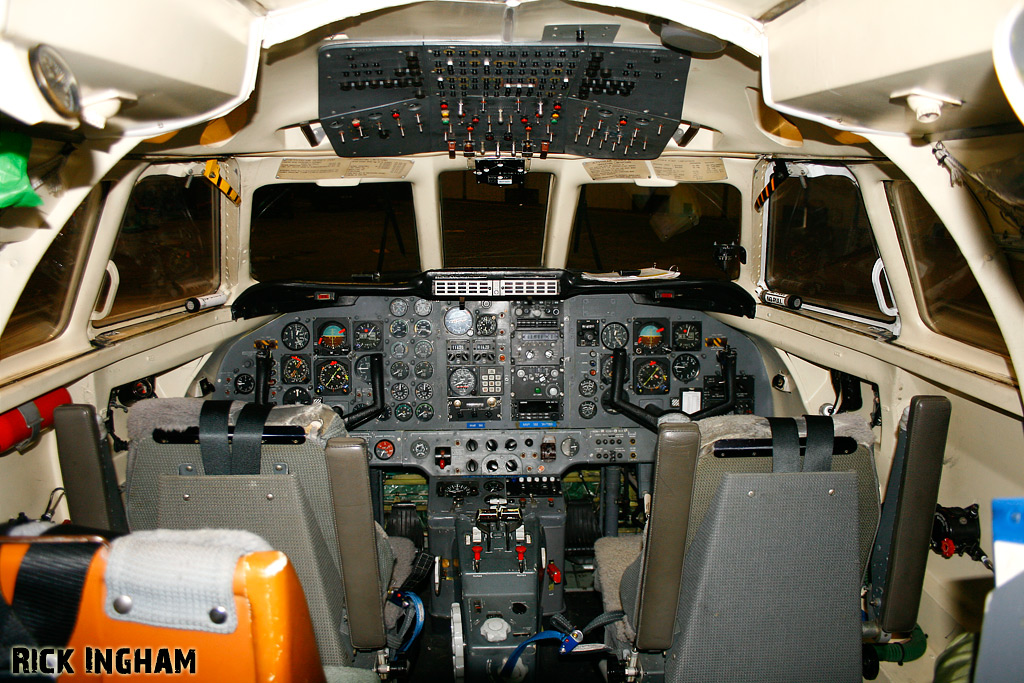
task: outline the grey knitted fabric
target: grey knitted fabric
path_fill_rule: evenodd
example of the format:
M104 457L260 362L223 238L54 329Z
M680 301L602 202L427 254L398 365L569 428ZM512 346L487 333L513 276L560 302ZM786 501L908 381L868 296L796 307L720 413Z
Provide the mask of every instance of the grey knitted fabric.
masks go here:
M624 585L624 572L633 564L638 563L641 549L642 534L629 534L616 537L603 537L596 540L594 548L595 552L595 587L601 591L603 610L607 612L624 609L625 602L620 596L620 590ZM630 620L620 620L605 630L613 631L617 641L630 642L635 635ZM632 598L634 603L638 575L633 577ZM630 614L636 608L634 604L627 609Z
M239 623L233 591L233 579L238 559L251 552L270 550L270 545L257 535L244 531L217 529L199 529L185 532L168 530L142 531L121 537L112 542L105 575L106 595L104 602L105 613L111 619L155 626L223 633L233 633ZM220 624L211 619L211 609L227 615ZM125 614L114 609L115 601L121 606L130 600L130 608Z

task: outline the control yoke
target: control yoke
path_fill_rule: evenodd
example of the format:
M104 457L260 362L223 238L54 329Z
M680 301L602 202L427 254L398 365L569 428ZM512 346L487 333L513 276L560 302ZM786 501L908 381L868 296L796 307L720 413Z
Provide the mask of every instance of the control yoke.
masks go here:
M341 415L347 429L351 430L381 416L385 410L383 354L377 353L369 355L370 373L370 382L373 394L373 401L371 405L360 409L348 415Z
M734 408L736 401L736 350L726 345L718 351L716 359L720 366L725 382L725 396L722 401L691 414L676 409L663 409L652 406L641 407L629 401L625 388L625 383L627 356L623 349L617 349L612 352L612 385L602 395L602 404L625 415L641 426L657 434L659 418L664 415L672 413L682 414L693 420L726 413Z

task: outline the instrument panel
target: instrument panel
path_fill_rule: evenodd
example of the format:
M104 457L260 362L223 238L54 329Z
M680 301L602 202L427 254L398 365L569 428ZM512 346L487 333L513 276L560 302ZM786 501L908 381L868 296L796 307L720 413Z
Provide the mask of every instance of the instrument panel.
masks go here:
M638 303L628 293L587 295L561 300L430 300L414 296L353 296L350 304L283 315L234 342L222 358L215 382L217 397L254 401L263 387L268 404L323 402L348 414L373 403L369 356L378 352L384 357L384 415L354 430L367 438L374 466L412 466L432 474L450 476L524 476L557 474L581 462L651 461L655 435L601 404L601 396L612 384L612 351L622 349L627 353L626 394L633 404L694 413L725 397L725 381L716 355L723 346L736 349L736 412L772 414L769 382L758 351L744 334L705 314Z

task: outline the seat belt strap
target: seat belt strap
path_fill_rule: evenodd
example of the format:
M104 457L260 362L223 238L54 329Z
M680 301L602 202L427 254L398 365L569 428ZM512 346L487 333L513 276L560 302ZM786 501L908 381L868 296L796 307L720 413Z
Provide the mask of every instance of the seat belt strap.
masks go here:
M14 614L39 646L63 647L69 642L76 623L86 576L94 555L100 544L95 543L35 543L30 546L23 559L18 572L11 607Z
M834 424L831 417L816 415L805 415L807 434L805 456L803 467L804 472L828 472L832 470L832 459L834 448Z
M431 554L419 550L414 557L411 571L409 575L402 584L399 590L404 592L413 590L422 582L429 578L433 571L435 557Z
M773 453L772 466L772 471L778 473L792 473L801 471L799 435L795 419L789 418L769 417L768 420L772 435L772 449Z
M266 421L273 407L273 404L263 404L247 403L240 411L232 437L229 473L233 475L254 475L260 473L260 456L263 433Z
M205 401L202 406L199 419L199 442L205 475L222 475L230 473L230 451L228 430L231 401Z

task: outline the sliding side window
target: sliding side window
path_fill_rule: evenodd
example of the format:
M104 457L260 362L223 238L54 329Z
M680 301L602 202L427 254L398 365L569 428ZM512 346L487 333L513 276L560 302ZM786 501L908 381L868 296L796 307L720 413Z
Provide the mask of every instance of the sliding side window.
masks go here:
M98 328L182 306L188 298L214 293L220 286L219 192L211 183L201 180L187 182L185 178L167 175L151 175L136 183L125 211L101 300L100 306L104 308L111 289L111 276L115 279L112 305L107 313L93 323Z
M896 331L897 315L858 185L847 168L796 164L786 164L790 176L776 183L776 190L767 202L766 261L763 286L772 291L802 298L804 309Z

